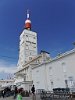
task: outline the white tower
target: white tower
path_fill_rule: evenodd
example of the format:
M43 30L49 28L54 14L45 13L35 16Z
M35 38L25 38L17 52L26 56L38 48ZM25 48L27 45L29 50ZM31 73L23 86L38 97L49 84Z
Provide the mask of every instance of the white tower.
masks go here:
M20 36L20 40L19 51L19 57L18 64L18 68L22 68L23 66L24 64L25 66L25 62L26 63L30 60L37 55L37 33L32 31L31 30L31 22L29 18L29 11L27 11L27 18L25 22L25 28L21 34Z

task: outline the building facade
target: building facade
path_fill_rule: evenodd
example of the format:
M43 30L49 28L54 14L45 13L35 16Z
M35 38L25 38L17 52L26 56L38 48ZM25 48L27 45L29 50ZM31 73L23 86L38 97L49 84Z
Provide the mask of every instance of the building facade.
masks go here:
M15 73L15 83L19 88L22 87L26 90L30 90L30 87L31 89L33 82L34 84L34 81L32 77L32 68L36 66L44 63L50 60L49 54L47 52L43 51L40 51L42 52L31 60L26 63L23 67L24 68L22 68Z
M61 54L58 56L52 59L48 62L41 64L38 66L33 67L32 70L32 78L35 85L36 89L44 89L48 91L50 91L54 88L68 88L75 89L75 49L68 51L62 54Z

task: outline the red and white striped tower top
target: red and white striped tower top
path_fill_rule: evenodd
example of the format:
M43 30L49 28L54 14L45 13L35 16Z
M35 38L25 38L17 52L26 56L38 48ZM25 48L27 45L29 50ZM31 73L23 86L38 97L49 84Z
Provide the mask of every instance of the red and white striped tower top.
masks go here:
M29 11L28 9L27 11L27 18L25 22L25 29L26 29L30 30L31 28L31 22L29 18L30 18Z

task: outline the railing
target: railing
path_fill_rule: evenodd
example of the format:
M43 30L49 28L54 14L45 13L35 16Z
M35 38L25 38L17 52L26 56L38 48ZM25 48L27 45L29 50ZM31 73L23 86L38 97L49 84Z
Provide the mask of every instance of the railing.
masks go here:
M52 93L46 92L42 92L40 95L41 100L75 100L72 98L75 98L75 93L70 94L69 92L58 92Z

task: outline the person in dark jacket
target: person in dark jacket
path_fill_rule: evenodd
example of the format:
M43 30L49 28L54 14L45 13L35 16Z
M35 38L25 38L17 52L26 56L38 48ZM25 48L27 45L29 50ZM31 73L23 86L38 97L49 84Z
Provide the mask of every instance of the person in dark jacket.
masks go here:
M34 84L31 89L32 93L34 94L35 93L35 89Z
M14 100L16 97L18 92L17 87L15 87L14 94Z
M34 84L31 89L32 93L32 100L36 100L35 89Z

